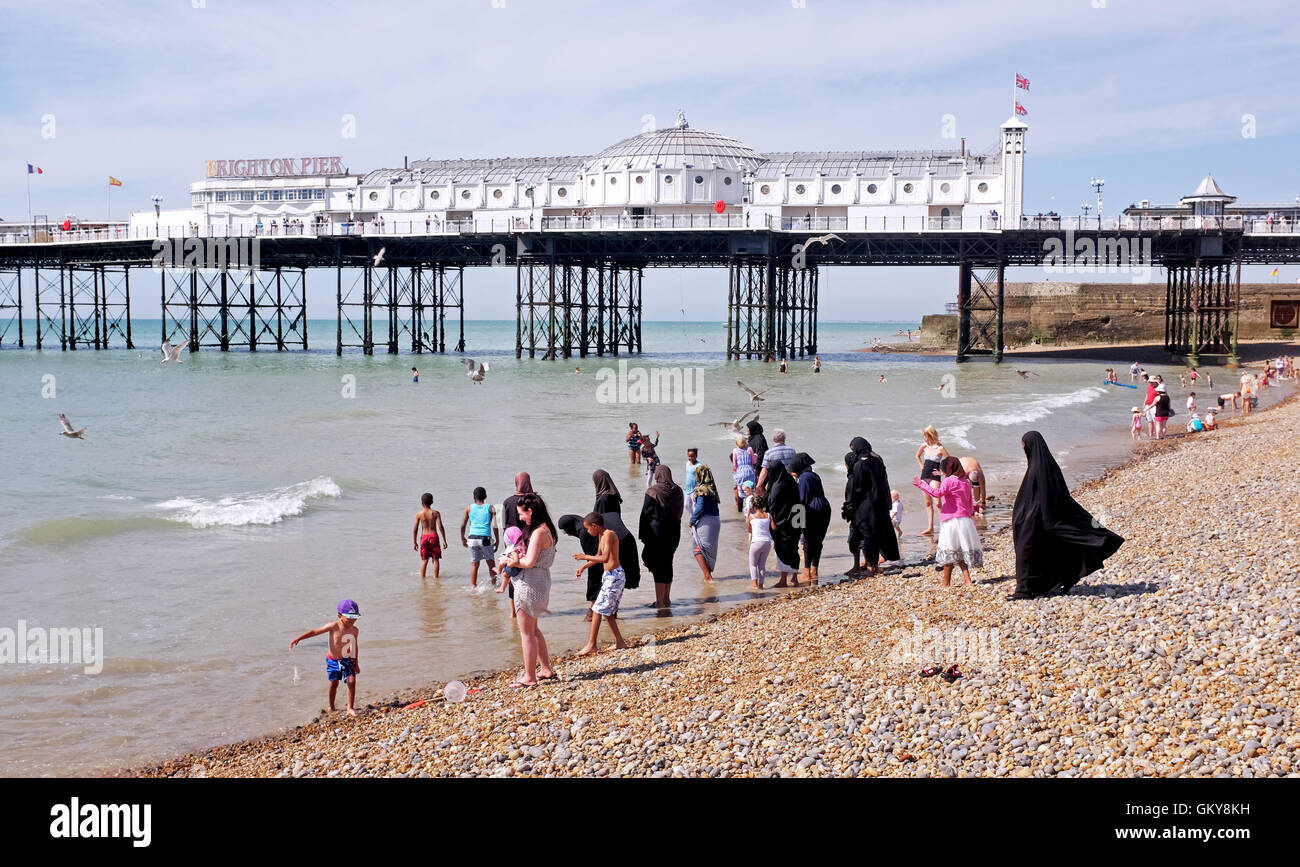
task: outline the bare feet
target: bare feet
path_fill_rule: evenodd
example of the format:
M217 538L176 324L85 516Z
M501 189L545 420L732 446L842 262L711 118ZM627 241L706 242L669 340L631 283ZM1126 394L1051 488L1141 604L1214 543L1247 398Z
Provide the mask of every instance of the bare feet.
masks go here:
M527 681L516 681L511 683L509 687L512 690L520 690L526 688L532 688L538 685L536 681L529 682Z
M933 536L933 527L919 534L922 536Z
M349 707L347 710L348 715L355 718L358 714L355 708Z
M584 622L590 622L592 618L592 612L590 608L586 612L584 618Z
M775 588L782 588L790 586L784 577L780 581L772 586Z
M594 645L588 644L578 651L575 655L581 657L595 654L598 651Z
M614 645L609 649L614 650L618 650L627 649L631 646L624 641L620 641Z

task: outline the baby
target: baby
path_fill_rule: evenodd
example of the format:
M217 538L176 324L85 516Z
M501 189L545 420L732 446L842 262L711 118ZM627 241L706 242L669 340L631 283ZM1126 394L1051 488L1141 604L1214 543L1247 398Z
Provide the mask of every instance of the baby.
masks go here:
M891 498L890 519L897 535L901 537L902 533L901 524L903 516L904 508L900 498L900 493L896 490L891 490Z
M519 557L523 557L526 553L526 546L522 543L523 532L520 528L512 526L506 529L504 535L509 550L513 550ZM503 567L501 571L509 578L516 576L523 570L517 566Z

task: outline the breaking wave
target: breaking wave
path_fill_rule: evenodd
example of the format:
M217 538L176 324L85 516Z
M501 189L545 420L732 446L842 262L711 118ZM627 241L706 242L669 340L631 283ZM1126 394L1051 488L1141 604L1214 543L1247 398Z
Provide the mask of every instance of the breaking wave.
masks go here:
M264 492L253 492L224 497L216 501L199 498L177 498L158 504L157 508L171 512L167 517L173 521L186 523L195 528L222 526L272 525L288 517L301 515L311 500L324 497L337 498L341 496L341 490L330 477L318 477L308 481Z

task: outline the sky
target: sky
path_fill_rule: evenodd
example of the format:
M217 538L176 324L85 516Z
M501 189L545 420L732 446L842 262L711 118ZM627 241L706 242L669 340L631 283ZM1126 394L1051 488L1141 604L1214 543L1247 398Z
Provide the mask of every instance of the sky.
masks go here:
M28 161L45 170L31 179L32 210L41 214L103 219L109 174L124 181L110 192L113 218L152 208L151 195L163 195L164 207L183 206L207 159L338 154L353 171L402 165L402 159L591 154L654 123L669 127L680 107L694 127L721 132L762 151L951 148L942 134L946 114L973 151L992 147L1011 109L1015 73L1029 77L1025 211L1078 214L1084 202L1096 207L1090 177L1101 177L1107 215L1139 201L1172 202L1193 190L1208 170L1239 202L1294 202L1300 194L1300 162L1294 155L1300 121L1300 22L1292 3L1183 0L972 0L961 2L742 0L424 0L420 2L173 0L43 4L0 0L0 219L26 218ZM824 269L820 288L823 320L915 320L956 298L956 268ZM647 271L644 288L646 319L724 319L727 276L723 270ZM467 275L467 317L511 317L514 275L483 268ZM312 316L333 316L324 291L308 301ZM1042 279L1038 269L1011 269L1007 279ZM1300 279L1295 265L1277 279Z

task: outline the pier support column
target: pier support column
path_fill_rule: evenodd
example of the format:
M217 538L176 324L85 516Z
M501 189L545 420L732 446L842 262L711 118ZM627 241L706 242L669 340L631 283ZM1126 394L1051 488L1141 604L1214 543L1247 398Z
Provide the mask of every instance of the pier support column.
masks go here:
M18 347L23 348L22 294L21 289L21 268L16 268L0 270L0 349L4 346L7 339L12 341L11 332L15 333Z
M1166 261L1166 303L1165 348L1173 356L1192 366L1198 366L1205 355L1222 357L1229 364L1238 363L1237 348L1240 287L1240 264L1238 260L1235 281L1232 272L1233 260L1225 258Z
M543 359L572 358L575 352L584 358L594 347L597 355L641 352L641 321L643 272L641 266L590 260L558 261L547 258L520 257L516 263L517 305L516 356L521 357L526 350L531 358L541 351Z
M817 291L818 269L784 264L775 259L761 260L741 260L731 263L728 270L728 296L727 359L751 358L770 359L803 357L816 352Z
M965 262L959 265L958 308L959 315L957 361L964 362L973 356L988 356L998 363L1002 360L1003 348L1005 262L983 265Z

